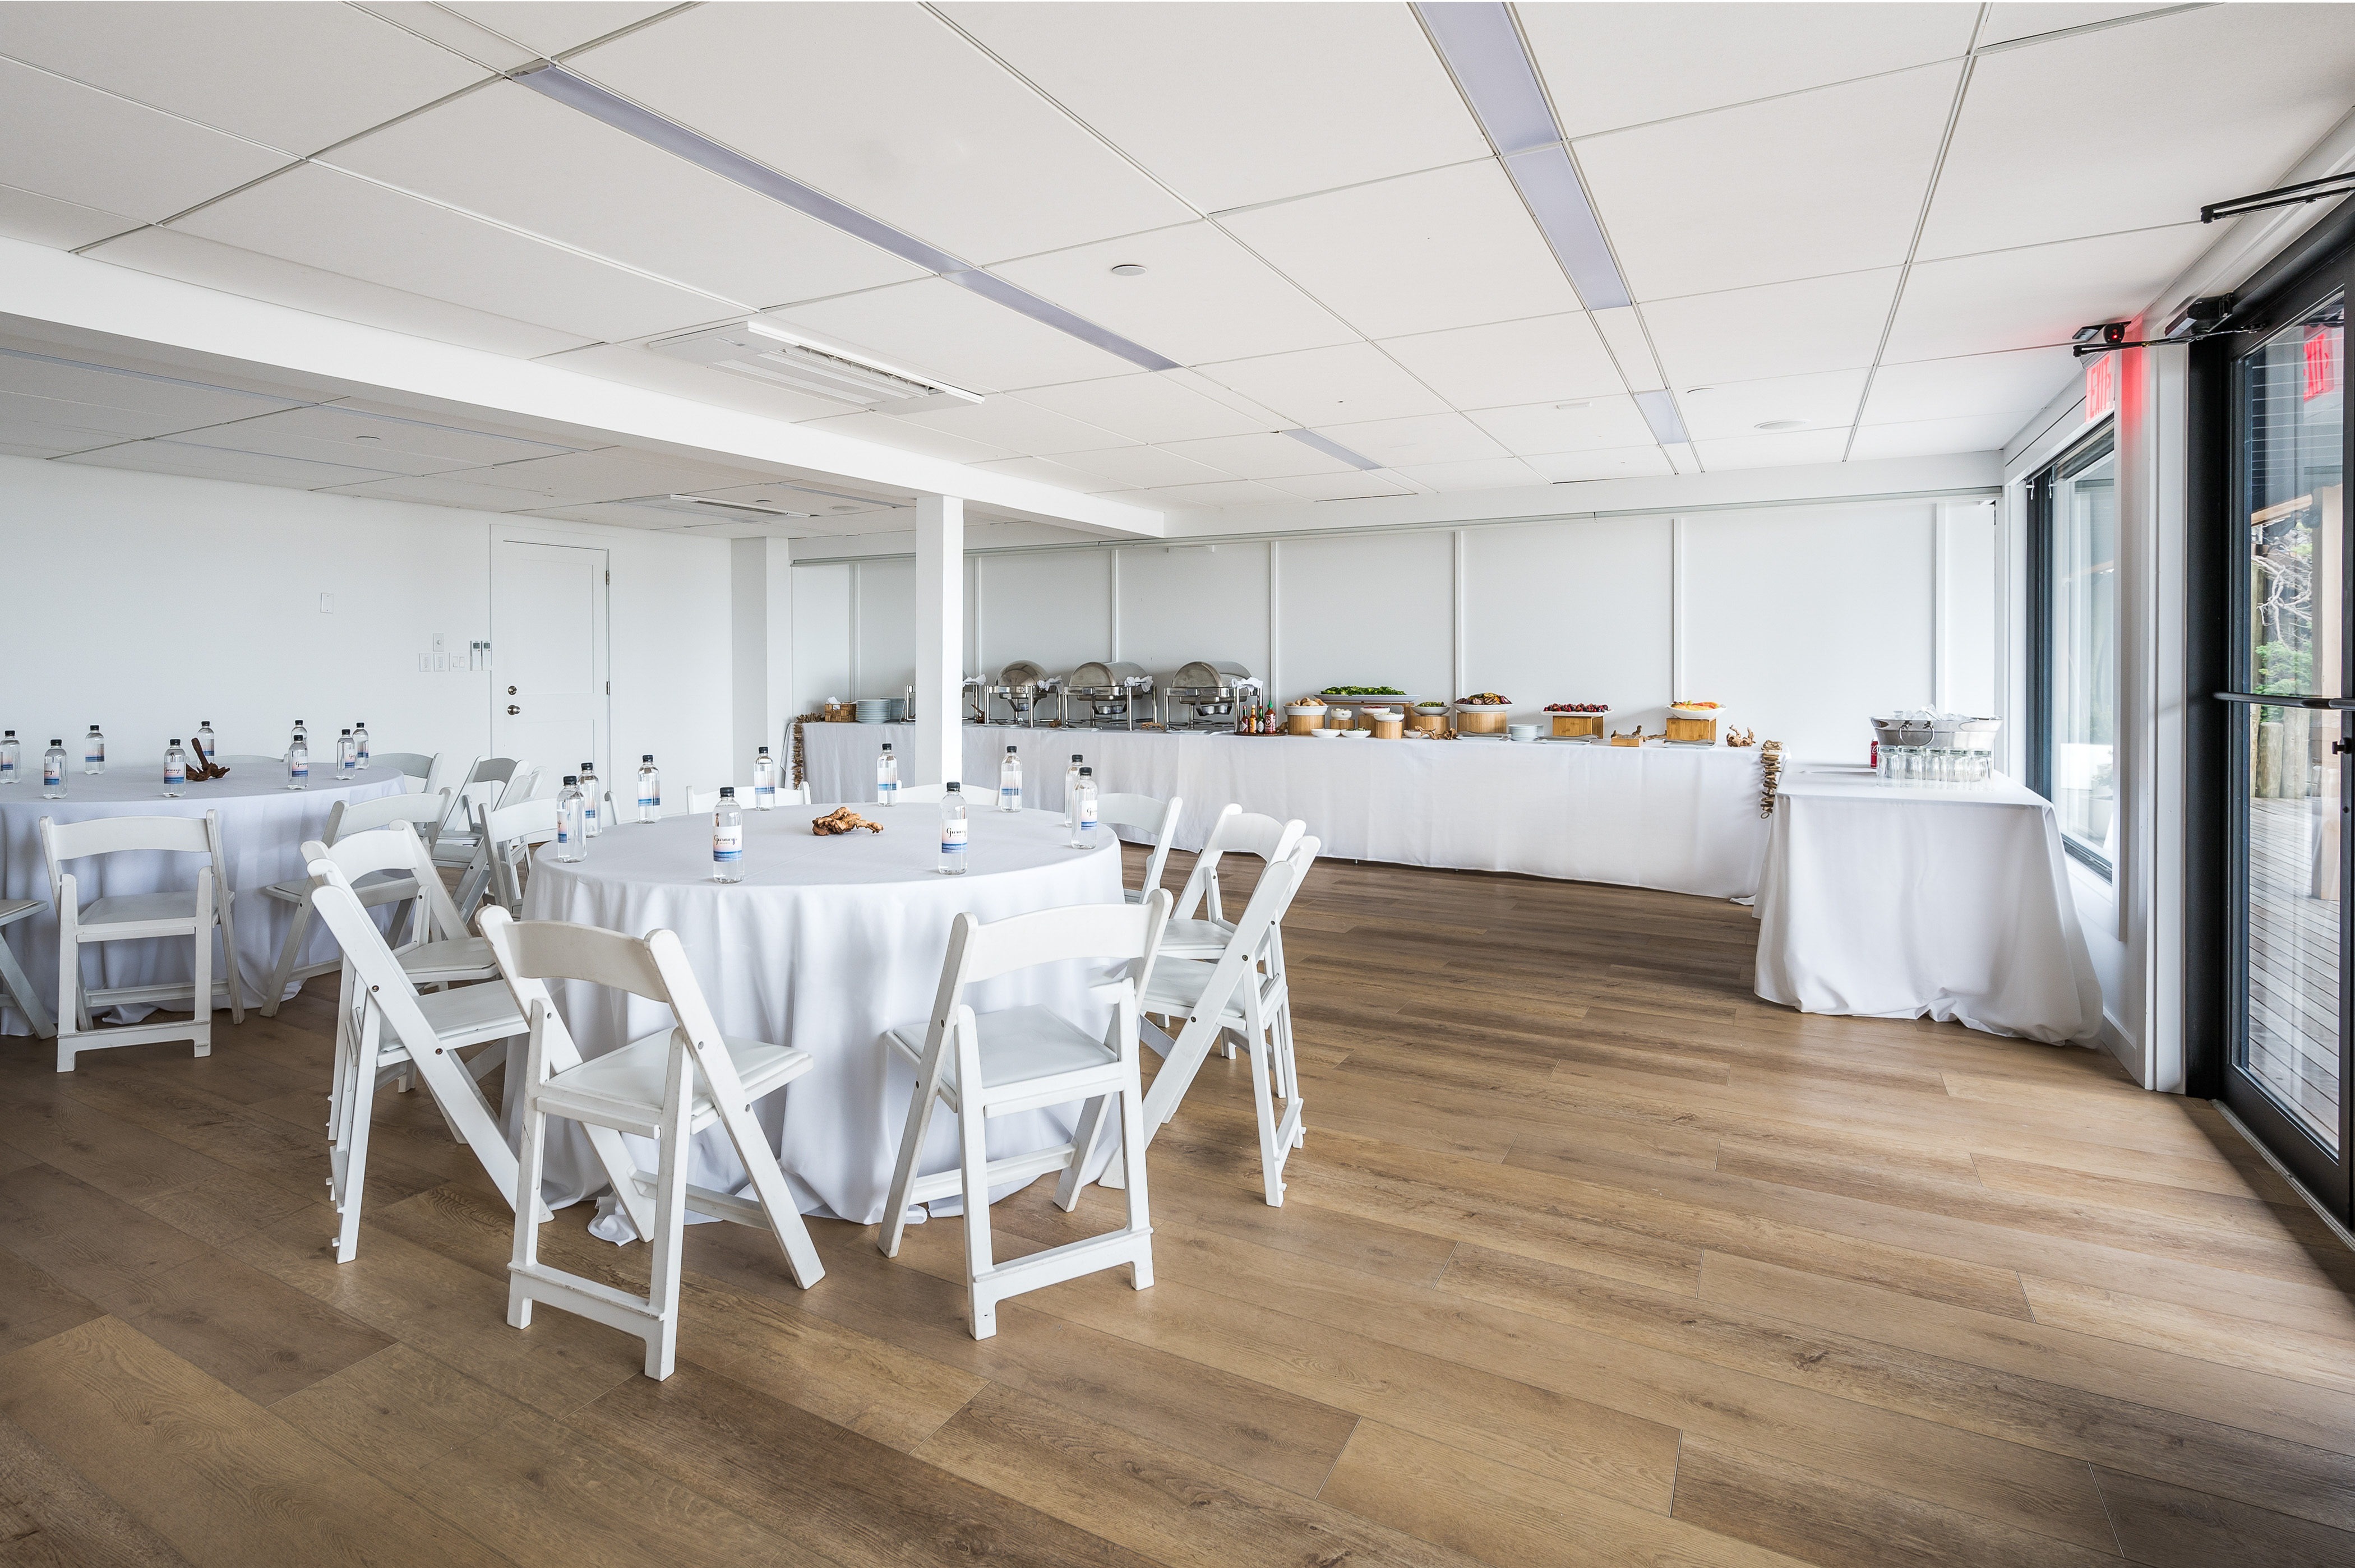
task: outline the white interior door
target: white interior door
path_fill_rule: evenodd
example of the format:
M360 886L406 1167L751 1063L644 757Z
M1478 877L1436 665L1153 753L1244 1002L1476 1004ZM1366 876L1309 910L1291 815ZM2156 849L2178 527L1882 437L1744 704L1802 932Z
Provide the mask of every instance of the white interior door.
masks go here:
M605 752L607 707L606 636L607 552L601 549L499 538L495 549L492 611L493 741L496 752L540 765L540 794L549 794L584 760L594 759L602 776L611 777L611 759Z

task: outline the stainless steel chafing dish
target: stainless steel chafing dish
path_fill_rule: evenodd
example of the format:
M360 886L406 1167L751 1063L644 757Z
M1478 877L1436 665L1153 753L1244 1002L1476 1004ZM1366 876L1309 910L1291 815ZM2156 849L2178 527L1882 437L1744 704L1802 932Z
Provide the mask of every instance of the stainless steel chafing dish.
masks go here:
M1162 720L1167 728L1192 727L1231 729L1238 702L1246 701L1262 689L1263 684L1241 665L1229 661L1195 661L1178 669L1161 689Z
M1145 715L1149 720L1153 714L1149 703L1154 688L1152 677L1138 665L1123 661L1095 661L1080 666L1061 681L1061 711L1066 725L1096 729L1135 728L1140 702L1146 704ZM1074 701L1084 705L1085 711L1075 722L1072 711Z
M982 685L983 722L1036 726L1039 705L1057 691L1060 683L1034 662L1025 660L1009 663L999 671L995 684ZM1002 703L1008 717L999 720L993 705Z

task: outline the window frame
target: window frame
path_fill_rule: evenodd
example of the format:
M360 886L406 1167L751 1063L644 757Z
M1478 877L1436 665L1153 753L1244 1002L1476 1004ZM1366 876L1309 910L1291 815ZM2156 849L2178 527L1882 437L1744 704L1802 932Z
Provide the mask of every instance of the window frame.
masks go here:
M2027 525L2027 602L2025 785L2050 802L2053 800L2051 785L2053 703L2051 683L2056 666L2053 645L2055 593L2053 554L2057 542L2054 501L2057 481L2078 474L2117 451L2115 414L2108 414L2024 481ZM2062 829L2062 839L2065 853L2114 888L2116 869L2106 856Z

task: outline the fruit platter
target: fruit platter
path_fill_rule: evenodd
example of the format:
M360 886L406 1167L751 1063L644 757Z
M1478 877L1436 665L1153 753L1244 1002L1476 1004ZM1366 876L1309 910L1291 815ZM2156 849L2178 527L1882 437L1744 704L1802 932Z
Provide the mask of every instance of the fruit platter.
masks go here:
M1664 738L1671 744L1715 744L1718 738L1718 721L1723 715L1723 705L1711 701L1678 701L1668 706Z
M1499 693L1486 691L1472 694L1457 700L1455 730L1461 734L1486 734L1501 735L1505 732L1509 714L1510 699Z
M1556 703L1547 705L1545 711L1551 716L1551 735L1555 740L1592 742L1604 736L1604 717L1612 710L1607 703Z
M1488 706L1510 706L1510 699L1494 692L1479 692L1458 699L1457 705L1461 707L1471 706L1484 707Z
M1548 704L1544 710L1550 713L1605 714L1611 711L1609 704L1564 703Z
M1368 697L1402 697L1407 694L1399 688L1386 686L1329 686L1322 690L1321 695L1327 698L1337 697L1361 698Z

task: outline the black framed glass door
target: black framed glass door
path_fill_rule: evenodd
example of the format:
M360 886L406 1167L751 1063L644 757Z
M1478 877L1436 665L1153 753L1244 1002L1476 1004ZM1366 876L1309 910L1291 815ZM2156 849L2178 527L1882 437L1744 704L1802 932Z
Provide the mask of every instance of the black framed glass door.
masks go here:
M2222 1098L2328 1208L2350 1213L2350 1089L2355 1089L2349 909L2350 775L2342 764L2355 742L2355 581L2344 488L2344 267L2334 265L2295 290L2235 343L2226 397L2232 432L2228 509L2232 529L2231 689L2217 695L2228 706L2229 783L2224 800L2228 1022Z

